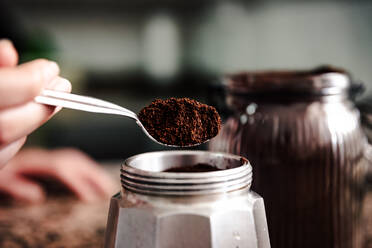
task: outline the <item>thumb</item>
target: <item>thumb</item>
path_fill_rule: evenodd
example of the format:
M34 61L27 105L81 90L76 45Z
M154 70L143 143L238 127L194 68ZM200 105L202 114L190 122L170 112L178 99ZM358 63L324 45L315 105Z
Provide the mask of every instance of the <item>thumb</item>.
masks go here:
M40 186L33 182L23 177L17 176L13 178L11 179L13 180L9 180L9 183L5 185L1 185L1 186L0 190L7 194L16 201L28 203L39 203L44 201L45 199L45 194L43 190Z

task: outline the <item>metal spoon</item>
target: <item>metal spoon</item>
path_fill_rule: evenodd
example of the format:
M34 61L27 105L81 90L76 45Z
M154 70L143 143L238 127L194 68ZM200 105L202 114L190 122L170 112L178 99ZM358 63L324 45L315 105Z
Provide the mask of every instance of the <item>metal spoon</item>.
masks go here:
M142 131L152 140L157 143L165 146L174 147L178 147L180 146L166 144L160 142L150 135L143 125L140 121L137 115L133 112L127 109L115 104L106 101L91 97L78 95L69 93L61 92L50 90L43 90L41 95L34 98L35 102L48 105L54 106L58 106L66 108L84 111L89 112L111 114L125 116L135 120L137 124L141 127ZM200 144L194 144L183 147L189 147L198 145Z

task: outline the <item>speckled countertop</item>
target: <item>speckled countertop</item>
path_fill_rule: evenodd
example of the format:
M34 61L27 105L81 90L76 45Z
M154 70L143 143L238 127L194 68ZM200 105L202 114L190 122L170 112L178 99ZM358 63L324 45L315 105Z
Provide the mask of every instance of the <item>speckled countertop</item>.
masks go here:
M41 248L45 247L52 248L88 248L103 247L104 235L106 225L109 206L109 198L93 204L88 204L80 202L70 196L49 198L43 205L23 206L0 206L0 248ZM120 189L120 182L119 177L120 163L110 164L104 167L110 175L118 182L117 188Z
M86 247L103 247L103 242L108 210L109 202L105 201L98 204L91 204L89 205L80 203L72 199L55 199L49 201L45 204L37 206L25 207L9 207L0 209L0 247L5 248L11 248L15 247L30 248L48 247L52 248L57 247L77 247L81 248Z

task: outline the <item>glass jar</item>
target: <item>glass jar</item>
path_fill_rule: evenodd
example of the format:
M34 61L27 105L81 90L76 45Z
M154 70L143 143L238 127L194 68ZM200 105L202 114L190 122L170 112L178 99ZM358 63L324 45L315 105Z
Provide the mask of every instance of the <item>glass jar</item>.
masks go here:
M166 151L141 154L127 159L122 166L121 175L122 191L111 198L105 245L106 248L122 247L129 248L221 248L232 247L270 248L263 198L250 190L252 179L252 169L248 161L242 157L230 154L202 151ZM188 168L199 164L208 164L218 169L217 171L205 172L182 172L183 168ZM163 172L175 168L180 172Z
M368 163L365 157L367 144L365 136L361 130L358 111L349 97L351 84L349 76L342 71L322 68L311 71L274 71L243 73L227 76L224 83L226 92L226 102L235 114L227 119L219 135L210 142L209 150L233 153L246 157L252 162L254 178L252 188L265 198L266 211L271 243L274 248L312 248L316 247L329 248L362 248L361 214Z

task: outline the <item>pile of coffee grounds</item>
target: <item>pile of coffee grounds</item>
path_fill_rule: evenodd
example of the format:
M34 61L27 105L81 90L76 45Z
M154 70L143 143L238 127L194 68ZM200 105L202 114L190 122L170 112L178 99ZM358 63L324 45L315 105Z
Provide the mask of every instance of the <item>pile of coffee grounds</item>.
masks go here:
M198 164L189 166L177 167L171 168L164 171L165 172L178 172L182 173L183 172L187 173L194 172L208 172L217 171L222 170L209 164L199 163Z
M187 146L203 143L217 135L221 127L221 122L220 117L215 108L188 98L171 98L166 100L156 99L150 105L142 109L138 115L140 120L150 135L160 142L168 145Z

